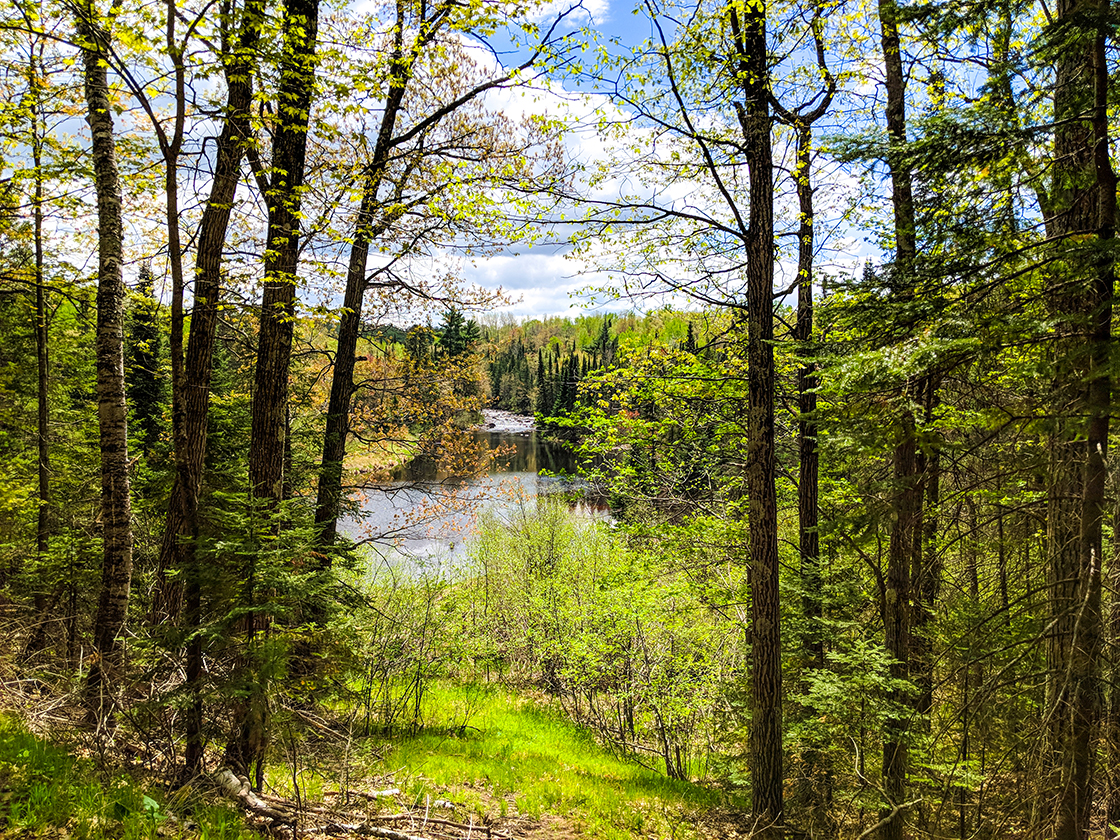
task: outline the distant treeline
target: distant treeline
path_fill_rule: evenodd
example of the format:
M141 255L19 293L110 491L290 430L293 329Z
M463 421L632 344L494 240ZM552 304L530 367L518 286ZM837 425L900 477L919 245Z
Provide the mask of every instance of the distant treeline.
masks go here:
M630 348L663 344L697 351L696 330L692 321L700 315L660 309L641 315L635 313L587 315L576 318L558 317L482 327L483 358L490 385L492 406L521 414L535 414L544 421L569 417L579 405L579 384L589 373L612 368L618 359L620 344Z

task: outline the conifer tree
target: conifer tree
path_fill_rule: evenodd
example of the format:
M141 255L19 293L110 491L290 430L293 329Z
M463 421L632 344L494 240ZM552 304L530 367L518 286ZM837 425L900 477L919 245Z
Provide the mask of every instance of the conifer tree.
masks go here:
M159 439L162 426L162 378L159 371L161 343L161 334L158 320L159 304L154 295L154 280L149 263L143 263L140 269L135 295L129 312L128 359L126 379L130 404L138 427L140 446L145 458L151 458L153 449Z

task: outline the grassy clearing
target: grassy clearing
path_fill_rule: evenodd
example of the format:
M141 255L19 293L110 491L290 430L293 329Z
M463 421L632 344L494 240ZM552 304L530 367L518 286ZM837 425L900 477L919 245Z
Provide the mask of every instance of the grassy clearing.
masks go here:
M17 720L0 715L0 838L73 838L77 840L154 840L158 837L188 837L199 840L249 840L258 836L246 828L239 813L224 807L199 806L190 808L190 823L169 817L167 795L123 774L111 778L99 775L91 763L74 757L64 749L32 735ZM187 809L176 803L176 811L180 818Z
M425 699L426 730L415 736L395 739L373 772L397 772L398 782L415 807L439 799L449 800L461 811L485 822L558 817L580 835L602 839L709 837L710 820L717 811L744 806L726 794L686 782L672 780L603 750L587 733L564 719L559 711L500 688L442 685L430 689Z
M301 795L310 801L320 800L329 787L369 787L372 780L390 777L403 792L399 802L417 813L449 811L461 821L503 825L515 835L539 840L583 837L607 840L711 838L715 824L725 825L727 811L744 805L723 793L665 777L604 751L589 735L542 702L501 688L440 684L427 690L423 707L424 728L416 735L396 735L386 743L351 744L344 779L305 762L299 769ZM200 804L201 795L188 792L169 795L150 781L123 774L100 774L94 764L29 733L15 718L0 715L0 837L81 840L154 840L158 837L198 840L247 840L258 837L233 808ZM294 769L281 758L284 744L276 743L268 788L287 796ZM382 807L394 810L399 806L386 800Z

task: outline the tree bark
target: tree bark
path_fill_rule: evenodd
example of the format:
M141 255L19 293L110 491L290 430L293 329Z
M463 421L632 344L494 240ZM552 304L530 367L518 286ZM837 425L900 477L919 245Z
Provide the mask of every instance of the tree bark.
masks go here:
M49 412L49 327L44 269L43 225L44 179L42 155L44 137L39 133L42 129L40 58L35 52L37 44L33 39L28 52L27 82L31 99L31 139L34 179L32 200L33 216L35 308L34 313L34 328L36 347L37 401L37 454L38 504L36 530L36 553L42 569L48 555L51 532L55 518L51 498L51 482ZM53 595L49 593L48 581L43 581L34 594L35 624L21 654L23 660L39 652L46 646L49 615L59 596L59 588L55 586Z
M29 51L28 82L32 92L32 148L34 172L33 219L35 303L35 327L37 370L37 460L39 506L37 520L37 552L41 562L48 552L53 516L50 485L49 378L49 336L44 268L45 264L43 241L43 189L44 175L42 167L43 138L40 134L42 114L40 100L40 65L33 43Z
M207 431L214 348L218 324L223 251L247 139L251 136L252 65L264 12L262 0L250 0L241 11L238 43L226 58L227 102L223 127L216 144L212 185L198 230L191 328L180 378L173 377L173 388L178 391L175 439L175 476L159 559L155 612L157 620L174 620L179 613L185 587L184 631L192 636L186 647L186 679L191 702L185 713L185 775L190 778L202 772L204 738L201 696L202 642L195 632L201 625L201 588L196 553L199 505L207 443ZM168 571L183 570L183 585L169 578ZM182 311L171 320L182 322Z
M284 46L280 70L281 77L276 106L277 123L273 145L270 182L268 192L268 226L264 264L265 278L260 317L260 330L253 393L249 463L251 494L266 503L264 510L272 510L282 498L288 380L294 330L301 196L304 178L309 117L315 81L318 0L286 0L283 27Z
M798 273L798 304L794 338L798 343L803 361L798 370L798 433L799 455L798 512L803 615L806 627L802 645L806 691L810 686L810 674L825 667L824 630L822 626L823 604L819 530L819 457L816 389L818 382L815 362L813 268L814 249L811 122L798 123L796 183L800 211ZM812 810L811 823L828 829L828 810L832 797L832 778L819 743L806 743L803 756L804 763L803 798Z
M912 412L906 407L901 412L894 455L893 523L890 538L883 607L885 645L892 658L891 673L895 679L907 679L910 672L911 610L911 571L921 513L919 474L920 459L917 452L915 423ZM895 243L894 278L892 285L897 299L903 302L912 297L915 262L917 254L915 213L911 174L904 157L906 141L905 81L898 24L899 10L895 0L879 0L878 7L887 99L885 116L889 143L887 159L891 177ZM888 718L884 734L882 767L885 802L878 835L885 840L903 840L905 810L899 807L906 799L908 768L908 715L898 714ZM894 691L891 699L896 703L906 703L902 692ZM921 384L911 382L907 390L919 389Z
M738 112L744 139L743 153L749 174L749 234L746 240L748 357L747 473L753 669L750 744L753 830L762 838L780 838L784 833L782 684L774 410L775 373L773 347L773 279L774 265L773 168L765 3L758 3L740 8L733 6L729 10L739 82L745 99Z
M92 4L77 12L77 31L81 44L88 123L92 134L92 154L98 213L97 367L102 495L103 562L101 591L93 629L94 650L85 686L86 701L94 713L103 712L123 660L120 638L127 618L132 569L132 542L123 345L124 302L122 201L115 155L111 100L108 83L106 47L109 36L96 19Z
M1101 708L1101 556L1111 385L1108 366L1111 338L1113 263L1107 249L1115 230L1116 180L1110 158L1107 119L1108 72L1105 57L1109 1L1066 0L1058 5L1058 22L1068 24L1067 37L1055 70L1055 183L1051 229L1063 237L1095 235L1095 250L1079 262L1061 264L1050 302L1058 323L1055 347L1055 427L1051 441L1052 476L1048 496L1049 577L1052 631L1048 643L1047 717L1050 723L1048 751L1052 833L1057 840L1081 840L1088 836L1092 809L1094 741Z
M924 466L921 470L924 496L924 509L920 518L920 530L914 535L919 542L914 549L912 579L914 608L912 619L911 649L912 675L918 689L916 711L926 718L933 710L933 668L934 660L930 633L941 588L942 568L937 542L941 468L939 448L934 444L924 460ZM925 377L925 420L927 424L933 421L939 404L940 381L936 372Z
M1109 639L1111 654L1109 681L1109 703L1105 727L1105 757L1106 775L1105 832L1106 840L1117 840L1120 836L1120 595L1120 503L1120 494L1116 485L1120 478L1120 471L1114 474L1113 501L1113 542L1110 575L1110 592Z
M316 537L319 547L327 547L335 541L342 501L342 481L349 422L350 402L354 392L353 378L356 351L366 286L366 269L370 244L369 227L372 222L372 207L376 198L376 187L370 174L365 185L349 259L347 279L333 369L318 483L315 515Z
M283 44L269 182L266 193L268 225L264 263L264 281L251 417L249 481L255 516L268 517L271 523L257 532L275 531L277 524L272 517L283 498L288 399L288 381L294 329L301 204L307 148L307 134L315 82L318 17L318 0L286 0L282 25ZM226 747L225 760L239 772L248 775L249 767L255 764L257 784L261 782L268 723L268 702L249 657L245 661L248 698L235 713L235 726ZM251 555L244 573L245 633L250 646L258 629L255 555Z

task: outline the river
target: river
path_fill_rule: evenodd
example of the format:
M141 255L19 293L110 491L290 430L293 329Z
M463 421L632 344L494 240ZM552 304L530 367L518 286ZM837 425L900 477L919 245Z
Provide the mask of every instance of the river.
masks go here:
M465 479L443 473L432 459L419 457L395 471L391 482L367 487L361 498L360 516L340 522L340 529L351 538L365 542L390 565L412 567L416 572L450 572L465 559L466 546L482 510L508 513L523 505L533 505L538 497L573 488L576 458L563 444L546 440L535 430L532 418L495 410L483 410L483 426L472 432L475 440L492 454L486 473ZM582 504L572 504L579 512L594 516L600 513Z

